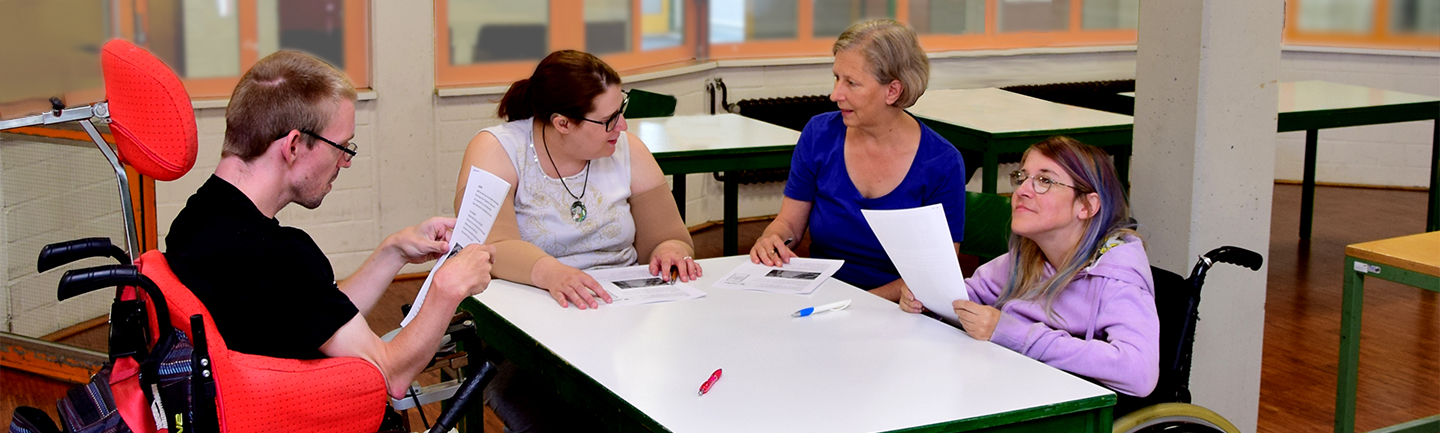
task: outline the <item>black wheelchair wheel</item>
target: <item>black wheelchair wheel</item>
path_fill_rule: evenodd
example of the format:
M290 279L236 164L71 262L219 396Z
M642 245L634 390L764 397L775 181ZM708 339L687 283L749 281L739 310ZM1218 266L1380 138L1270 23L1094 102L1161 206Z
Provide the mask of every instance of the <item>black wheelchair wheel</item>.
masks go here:
M1232 424L1216 413L1203 407L1184 403L1164 403L1143 408L1116 420L1113 425L1112 433L1239 433Z

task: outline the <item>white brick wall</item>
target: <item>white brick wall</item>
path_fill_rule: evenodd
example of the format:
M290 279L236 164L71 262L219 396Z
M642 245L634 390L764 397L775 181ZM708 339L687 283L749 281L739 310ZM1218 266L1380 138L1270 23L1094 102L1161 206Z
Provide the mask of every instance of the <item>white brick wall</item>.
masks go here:
M0 330L28 336L43 336L79 322L106 314L114 291L102 290L61 302L57 300L57 285L61 276L67 270L110 263L109 259L89 259L43 273L36 273L36 257L45 244L85 237L108 237L123 247L125 240L116 181L112 170L99 151L87 142L62 142L54 140L38 140L0 139L0 205L0 292Z

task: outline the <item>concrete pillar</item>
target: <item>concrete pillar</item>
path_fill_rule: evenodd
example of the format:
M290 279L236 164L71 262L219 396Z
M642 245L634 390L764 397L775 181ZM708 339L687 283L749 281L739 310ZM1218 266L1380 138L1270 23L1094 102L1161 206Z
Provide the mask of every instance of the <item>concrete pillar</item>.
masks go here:
M1235 245L1268 255L1275 149L1283 1L1204 0L1149 0L1141 2L1136 74L1135 143L1132 167L1132 204L1147 241L1151 264L1185 275L1200 254L1222 245ZM1208 276L1204 291L1190 383L1195 403L1219 412L1243 431L1254 432L1257 424L1265 298L1266 267L1257 272L1228 265L1217 265Z
M376 154L380 230L382 237L439 214L436 195L435 169L437 156L435 118L435 30L433 2L371 1L371 38L373 74L372 85L377 94L374 113L375 144L368 143Z

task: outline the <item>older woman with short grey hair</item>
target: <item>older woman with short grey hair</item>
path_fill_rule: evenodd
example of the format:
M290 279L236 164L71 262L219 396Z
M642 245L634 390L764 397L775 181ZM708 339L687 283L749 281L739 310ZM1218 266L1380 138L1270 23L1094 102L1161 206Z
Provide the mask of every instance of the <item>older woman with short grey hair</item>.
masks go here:
M858 23L844 32L833 45L835 86L830 97L841 110L814 116L804 129L794 152L780 212L750 250L752 262L781 267L796 255L790 248L809 229L812 257L845 260L835 277L892 301L898 300L905 283L861 214L862 209L903 209L942 203L947 219L951 238L957 249L964 233L965 167L960 154L949 142L905 111L921 97L928 83L929 63L913 29L890 19Z

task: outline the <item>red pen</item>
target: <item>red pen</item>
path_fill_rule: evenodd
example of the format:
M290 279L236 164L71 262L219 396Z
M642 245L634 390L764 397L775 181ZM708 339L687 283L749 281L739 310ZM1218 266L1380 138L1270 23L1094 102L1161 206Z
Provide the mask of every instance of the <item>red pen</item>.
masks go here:
M709 379L700 386L698 394L702 396L706 394L711 388L721 377L722 373L722 369L717 369L709 378Z

